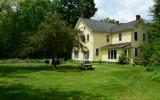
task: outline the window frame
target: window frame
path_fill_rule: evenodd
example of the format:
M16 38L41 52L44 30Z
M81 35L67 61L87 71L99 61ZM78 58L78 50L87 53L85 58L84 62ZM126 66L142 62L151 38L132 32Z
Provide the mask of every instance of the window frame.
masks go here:
M108 50L108 59L115 60L117 59L117 50Z
M122 33L120 33L118 34L119 40L120 41L122 41Z
M108 35L106 35L106 42L110 42L110 38L109 40L110 36Z
M87 42L89 42L90 38L89 34L87 34Z
M147 34L143 33L143 41L146 41L146 35Z
M96 48L96 56L99 56L99 48Z
M138 41L138 32L134 32L134 40L137 41Z
M136 47L134 51L135 51L134 54L135 52L135 57L139 56L138 55L138 49Z

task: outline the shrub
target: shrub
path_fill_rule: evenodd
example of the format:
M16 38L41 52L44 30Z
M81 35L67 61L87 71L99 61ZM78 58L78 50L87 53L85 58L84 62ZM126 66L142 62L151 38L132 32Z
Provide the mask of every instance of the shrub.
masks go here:
M121 54L119 57L119 59L118 63L121 64L127 64L128 62L127 58L125 54Z
M152 67L148 67L147 66L146 71L150 72L154 71L154 68Z
M155 72L151 75L151 79L154 81L160 82L160 70L158 70L154 71Z
M160 67L160 53L158 52L154 54L153 54L151 58L150 59L151 63L149 64L153 67Z
M45 63L48 64L51 62L47 59L46 61L45 59Z

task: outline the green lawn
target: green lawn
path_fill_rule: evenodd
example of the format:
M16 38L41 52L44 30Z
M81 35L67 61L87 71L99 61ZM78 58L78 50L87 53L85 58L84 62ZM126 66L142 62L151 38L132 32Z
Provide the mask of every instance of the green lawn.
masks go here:
M148 72L142 67L132 67L127 65L103 64L94 64L95 70L91 71L82 71L78 68L78 64L67 63L58 67L58 70L54 71L49 65L41 64L0 64L0 100L160 100L160 83L152 81L150 76L153 72Z

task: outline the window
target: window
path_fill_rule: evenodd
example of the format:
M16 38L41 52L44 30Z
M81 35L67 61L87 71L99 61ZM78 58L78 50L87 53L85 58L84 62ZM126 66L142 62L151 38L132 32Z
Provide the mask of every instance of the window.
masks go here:
M118 51L114 50L114 59L117 59L117 52Z
M85 36L83 34L81 37L82 42L85 43Z
M74 58L78 58L79 56L79 52L78 51L74 51Z
M119 34L119 41L122 41L122 34Z
M99 50L100 49L96 48L96 56L99 56Z
M108 53L108 59L117 59L117 50L109 50Z
M144 42L146 40L146 36L144 32L143 34L143 40Z
M135 48L135 57L139 56L138 55L138 50L139 49Z
M110 55L111 51L112 50L108 50L108 59L111 59Z
M87 36L87 40L89 43L89 33Z
M125 50L124 53L127 57L127 50Z
M109 35L107 35L106 38L106 42L109 42Z
M134 32L134 40L137 41L138 39L138 33L136 32Z
M83 54L83 58L85 59L89 59L89 51L84 51Z

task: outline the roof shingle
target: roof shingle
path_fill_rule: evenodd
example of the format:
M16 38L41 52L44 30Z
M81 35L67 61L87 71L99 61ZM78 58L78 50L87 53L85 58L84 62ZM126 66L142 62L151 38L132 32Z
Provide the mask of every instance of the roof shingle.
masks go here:
M88 26L90 28L95 32L110 32L115 33L113 32L118 32L130 29L133 29L135 25L140 21L138 20L137 20L126 23L115 24L107 23L96 20L84 18L81 18L81 20L83 20Z

